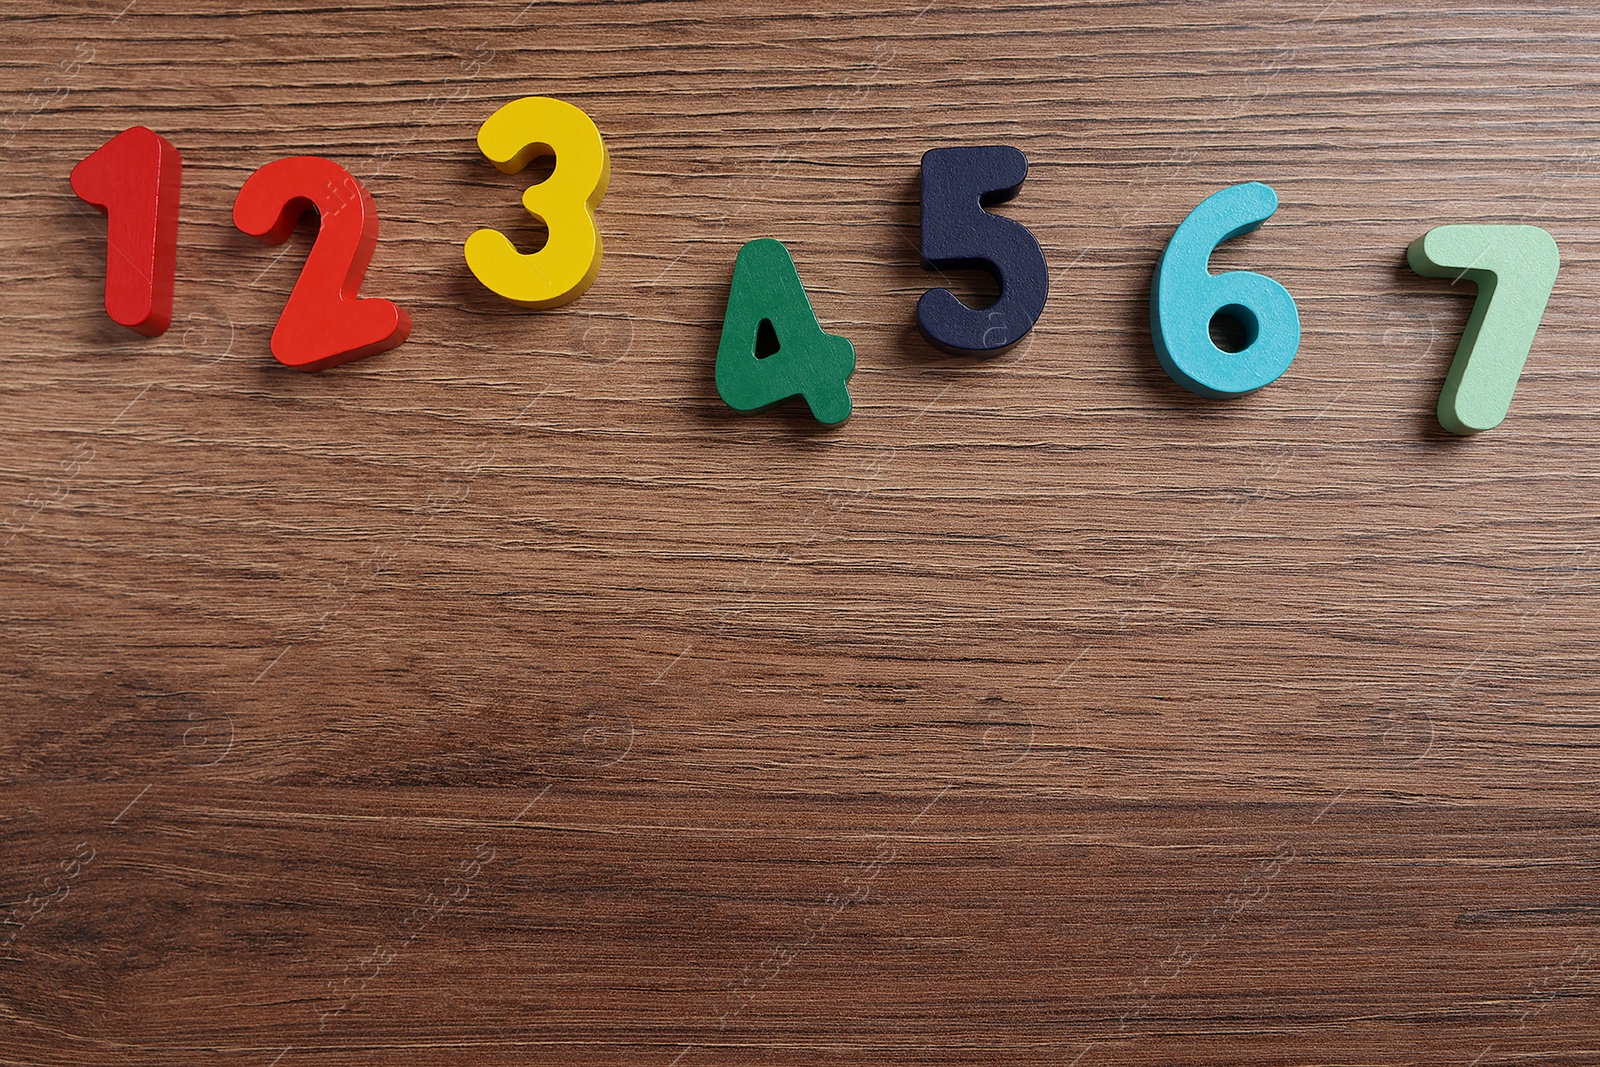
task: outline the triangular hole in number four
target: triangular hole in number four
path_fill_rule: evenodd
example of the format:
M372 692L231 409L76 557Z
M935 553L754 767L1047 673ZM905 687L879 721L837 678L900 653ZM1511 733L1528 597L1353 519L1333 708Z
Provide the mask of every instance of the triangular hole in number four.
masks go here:
M755 343L754 354L756 359L765 359L777 353L780 349L780 344L773 325L769 319L763 318L758 325Z

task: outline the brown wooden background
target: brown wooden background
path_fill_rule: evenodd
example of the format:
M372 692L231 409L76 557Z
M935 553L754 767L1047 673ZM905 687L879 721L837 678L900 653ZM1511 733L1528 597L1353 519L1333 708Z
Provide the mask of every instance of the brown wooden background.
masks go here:
M614 3L27 0L4 7L0 144L0 515L0 1064L320 1065L1569 1064L1600 1063L1600 708L1600 425L1600 14L1561 4L1199 3ZM918 340L917 161L927 147L1013 143L1033 168L1009 215L1032 227L1052 263L1052 299L1030 343L987 364L940 357ZM1278 189L1280 213L1213 261L1272 273L1297 297L1305 341L1288 375L1252 398L1207 402L1172 386L1154 360L1146 319L1149 273L1177 221L1216 188L1256 178ZM395 298L417 322L406 346L317 376L276 366L267 339L313 233L307 222L282 256L231 227L232 197L256 167L296 153L329 155L367 183L384 220L365 294ZM476 126L504 101L558 95L594 116L614 159L599 283L565 310L523 312L477 286L459 248L478 225L527 234L521 188L477 155ZM1529 221L1558 238L1564 268L1508 421L1471 441L1445 435L1432 410L1473 294L1406 269L1404 247L1432 224ZM717 400L711 367L735 251L759 235L788 243L825 327L857 345L853 419L827 432L796 410L739 418ZM143 340L102 313L103 223L67 186L74 163L135 122L172 138L186 162L175 326Z

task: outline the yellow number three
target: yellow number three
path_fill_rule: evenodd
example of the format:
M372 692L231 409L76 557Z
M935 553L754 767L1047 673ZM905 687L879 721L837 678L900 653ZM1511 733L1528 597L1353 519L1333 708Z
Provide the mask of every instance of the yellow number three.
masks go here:
M464 249L468 266L484 286L512 303L531 308L555 307L575 300L590 287L598 273L602 258L602 244L594 213L606 192L609 180L609 156L597 127L585 112L571 104L553 98L525 97L504 105L482 124L477 137L481 152L502 172L513 175L541 156L554 155L556 164L548 179L529 187L522 196L525 209L549 229L546 246L533 254L520 254L506 235L493 229L480 229L469 236Z

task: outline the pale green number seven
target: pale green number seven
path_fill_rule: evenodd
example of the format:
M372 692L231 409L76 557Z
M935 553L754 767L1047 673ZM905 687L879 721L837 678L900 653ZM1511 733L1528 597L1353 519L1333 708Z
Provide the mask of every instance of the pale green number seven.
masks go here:
M1544 229L1526 225L1444 225L1432 229L1408 246L1408 263L1417 274L1433 277L1467 278L1477 284L1478 294L1440 394L1437 411L1440 424L1451 433L1470 435L1495 427L1505 418L1559 270L1559 251L1553 238Z

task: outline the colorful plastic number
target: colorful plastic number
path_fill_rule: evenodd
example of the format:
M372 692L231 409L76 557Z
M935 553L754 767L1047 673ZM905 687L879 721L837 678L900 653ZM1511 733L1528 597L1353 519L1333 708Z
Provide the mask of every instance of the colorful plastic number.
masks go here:
M610 159L599 131L586 113L569 103L552 98L528 97L504 105L482 124L477 137L481 152L501 171L514 175L539 156L554 155L556 167L546 180L529 187L522 196L525 209L547 226L548 240L540 251L522 255L505 235L493 229L480 229L469 236L464 253L470 269L485 287L512 302L529 308L546 308L565 304L580 297L596 279L602 261L602 241L594 215L609 186Z
M984 206L1005 202L1018 194L1029 167L1021 150L1007 146L937 148L924 153L921 163L921 254L927 269L982 269L995 276L1001 296L991 307L977 311L964 305L947 289L930 289L918 300L917 317L919 329L931 346L952 355L993 356L1013 346L1031 330L1045 307L1048 294L1048 268L1040 245L1028 229L1016 221L989 213Z
M1212 276L1207 265L1212 252L1220 243L1256 229L1278 209L1278 197L1268 185L1253 182L1225 188L1205 199L1180 224L1163 253L1152 284L1150 307L1152 338L1160 363L1174 382L1199 395L1218 398L1241 396L1270 384L1286 371L1298 351L1301 329L1295 301L1282 285L1263 275L1242 270ZM1244 345L1238 352L1225 352L1211 339L1211 324L1217 316L1233 320L1242 332Z
M405 342L413 326L408 313L387 299L360 299L358 293L377 244L379 223L375 202L361 183L340 166L321 157L297 156L266 164L245 181L232 209L237 228L271 245L285 242L304 213L314 208L321 215L319 232L274 331L270 346L277 361L301 371L314 372L385 351Z
M1409 246L1406 259L1419 276L1468 278L1477 285L1477 296L1436 406L1439 423L1452 434L1469 435L1493 428L1504 420L1558 274L1560 258L1555 240L1543 229L1527 225L1447 225L1433 228Z
M737 255L717 358L715 379L719 393L728 406L742 412L760 411L797 396L803 396L815 418L826 425L840 424L850 416L852 404L845 384L855 369L854 347L847 338L825 333L816 318L787 248L774 239L758 239L745 244Z
M115 321L149 337L159 335L169 327L172 315L181 178L181 155L169 141L144 126L134 126L117 135L75 166L69 179L76 196L107 214L107 257L104 297L106 312Z

